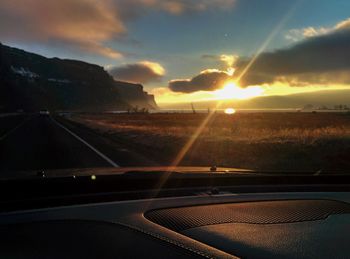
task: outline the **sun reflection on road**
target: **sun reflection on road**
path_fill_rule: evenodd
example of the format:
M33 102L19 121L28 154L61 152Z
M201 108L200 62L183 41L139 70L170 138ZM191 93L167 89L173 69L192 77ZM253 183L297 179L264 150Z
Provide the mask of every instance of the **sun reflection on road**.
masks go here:
M236 113L236 110L232 108L228 108L224 110L225 114L229 114L230 115Z

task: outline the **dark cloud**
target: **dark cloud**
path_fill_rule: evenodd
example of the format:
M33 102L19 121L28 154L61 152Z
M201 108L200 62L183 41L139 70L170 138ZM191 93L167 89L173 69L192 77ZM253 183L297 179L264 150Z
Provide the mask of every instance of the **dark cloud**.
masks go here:
M164 74L165 71L163 67L158 63L147 61L143 61L141 62L132 64L128 64L121 66L108 68L107 71L117 80L126 81L136 83L146 83L160 80Z
M287 49L283 49L272 52L264 52L258 57L240 80L240 85L244 86L269 83L282 79L287 80L292 78L296 85L299 77L301 82L316 83L342 83L342 81L333 76L341 72L344 83L348 83L350 76L344 77L344 71L350 72L350 26L343 26L327 34L308 38ZM237 70L235 75L239 75L249 63L251 59L240 59L237 63Z
M226 80L230 80L239 81L239 85L243 87L255 85L270 84L277 82L282 82L294 86L324 85L345 84L350 84L350 18L339 23L327 33L322 34L306 38L291 47L270 52L263 52L256 58L241 58L231 55L202 55L201 59L220 60L226 62L229 68L230 61L236 69L233 76L229 76L226 72L218 70L198 75L189 80L173 80L169 82L169 87L172 91L189 93L202 90L206 91L220 89Z
M231 78L227 72L216 70L206 70L191 79L185 80L173 80L169 82L169 87L172 91L177 92L182 92L186 93L198 91L202 90L205 91L209 91L217 89L221 87L225 82Z

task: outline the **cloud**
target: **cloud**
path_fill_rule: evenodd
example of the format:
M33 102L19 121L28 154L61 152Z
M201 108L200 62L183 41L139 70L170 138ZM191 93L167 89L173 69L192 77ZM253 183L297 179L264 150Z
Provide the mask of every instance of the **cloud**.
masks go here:
M290 41L296 42L300 41L306 38L317 36L329 33L330 31L330 29L329 28L321 27L317 28L311 27L305 27L307 28L299 29L293 29L289 30L285 37L288 40L292 40Z
M283 79L287 81L291 78L294 85L298 87L298 77L302 85L309 84L319 84L348 83L350 75L344 76L350 73L350 19L337 24L330 32L308 37L289 48L277 50L273 52L264 52L258 57L246 73L242 77L239 84L243 86L270 83ZM240 59L237 63L236 75L240 75L251 59ZM341 74L341 77L334 76Z
M222 63L226 66L224 67L232 67L234 64L238 59L238 55L225 54L217 55L209 54L205 54L200 57L203 59L207 59L217 61Z
M232 67L238 59L238 56L236 55L229 55L224 54L220 55L220 60L225 63L228 67Z
M190 79L179 79L170 81L168 87L175 92L182 92L187 93L199 91L209 91L221 88L225 82L229 80L236 81L242 87L258 85L276 85L276 83L287 84L291 86L303 86L318 85L322 86L335 85L350 85L350 18L339 23L330 29L319 30L315 32L311 29L305 30L305 38L290 47L270 52L263 52L259 56L250 58L244 57L239 58L234 55L202 55L202 59L209 59L225 62L227 71L217 70L207 70ZM233 66L234 70L229 69Z
M95 53L112 58L116 58L122 55L120 52L104 46L103 43L115 36L120 36L126 33L126 29L124 25L117 15L113 12L109 1L79 0L62 0L58 1L44 0L26 0L25 2L20 0L2 0L0 7L0 36L4 39L14 41L44 44L50 45L51 44L75 47L84 51Z
M314 27L310 26L305 28L299 29L293 29L289 30L287 34L285 36L286 39L296 42L302 40L306 38L323 35L338 31L339 30L349 29L350 27L350 18L348 18L336 24L335 26L331 27Z
M53 45L63 48L74 48L83 52L93 53L111 58L119 58L123 56L122 52L106 46L106 42L121 40L128 36L127 22L154 11L165 12L175 15L179 15L191 12L201 12L209 10L213 8L218 9L226 10L234 5L235 0L170 0L166 1L160 0L66 0L1 0L0 9L0 36L3 41L18 42L28 44L38 44L50 47Z
M190 79L181 79L171 80L168 85L171 90L175 92L189 93L199 91L210 91L215 90L222 87L224 83L228 80L232 78L228 72L215 69L208 69L203 71L198 75Z
M142 61L137 63L114 67L108 66L107 70L114 78L116 80L131 82L136 83L146 83L154 81L159 81L165 73L165 69L159 63L147 61Z

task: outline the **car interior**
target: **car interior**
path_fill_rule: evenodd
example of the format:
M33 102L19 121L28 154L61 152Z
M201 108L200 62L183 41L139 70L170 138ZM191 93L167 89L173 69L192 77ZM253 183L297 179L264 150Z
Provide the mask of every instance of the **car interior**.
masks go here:
M230 177L224 171L218 172L205 174L201 177L193 174L192 180L188 180L189 174L167 173L167 185L160 189L153 188L164 175L160 173L148 183L143 179L144 186L138 190L120 192L119 186L137 182L139 175L132 173L124 179L116 178L108 178L108 186L102 176L93 180L86 176L78 176L81 180L69 178L65 184L67 188L63 195L55 193L55 188L62 188L53 179L47 178L34 179L29 187L27 183L2 186L3 192L22 190L32 194L25 198L17 193L11 201L2 200L2 211L0 215L1 229L0 258L134 258L138 257L159 258L328 258L346 258L349 252L350 211L348 185L339 183L346 179L330 180L326 176L319 178L292 176L290 183L284 183L275 176L263 185L259 184L263 181L257 177ZM44 190L43 181L52 189L51 193L44 199L38 195ZM195 185L199 178L203 181L199 187ZM311 185L304 184L313 180L316 184ZM180 180L183 188L176 188ZM99 192L102 186L108 192Z

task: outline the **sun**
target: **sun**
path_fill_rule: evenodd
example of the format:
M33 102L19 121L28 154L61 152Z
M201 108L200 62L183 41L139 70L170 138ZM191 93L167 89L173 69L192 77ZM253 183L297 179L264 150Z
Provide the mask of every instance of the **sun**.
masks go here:
M259 86L253 86L245 88L242 88L238 86L235 82L230 81L226 83L222 89L217 90L213 92L215 97L217 100L230 99L237 99L242 100L260 96L263 94L264 90Z

